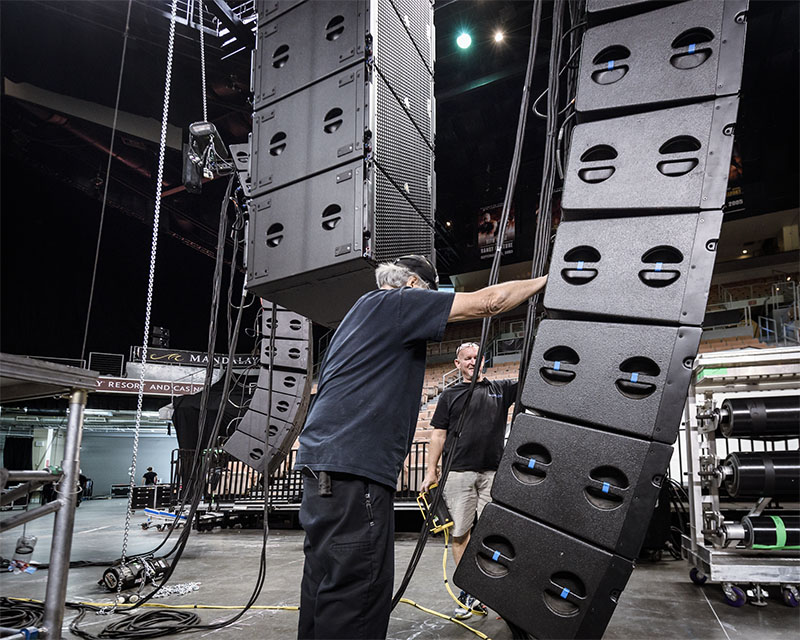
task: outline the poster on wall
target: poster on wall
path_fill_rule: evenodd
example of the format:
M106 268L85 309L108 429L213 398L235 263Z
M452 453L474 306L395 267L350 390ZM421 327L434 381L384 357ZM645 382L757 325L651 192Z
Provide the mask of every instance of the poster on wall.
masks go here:
M727 213L744 210L744 194L742 185L743 167L738 142L734 142L729 172L726 196L725 211Z
M481 259L487 258L491 259L494 255L503 207L502 202L491 206L480 208L477 227L477 242ZM502 252L504 256L513 253L515 236L515 212L512 204L504 236L502 240Z

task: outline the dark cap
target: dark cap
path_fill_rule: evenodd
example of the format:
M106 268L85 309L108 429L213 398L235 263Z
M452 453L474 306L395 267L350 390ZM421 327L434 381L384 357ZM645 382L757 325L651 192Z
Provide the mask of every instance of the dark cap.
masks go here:
M438 285L439 279L437 271L431 262L423 256L417 255L407 255L396 259L393 264L404 266L414 273L428 285L431 290L438 290Z

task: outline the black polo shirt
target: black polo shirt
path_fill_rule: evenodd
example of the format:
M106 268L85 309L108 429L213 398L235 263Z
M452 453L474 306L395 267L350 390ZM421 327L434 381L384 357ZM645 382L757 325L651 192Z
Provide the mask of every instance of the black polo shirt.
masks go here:
M515 401L518 382L510 380L491 380L485 379L476 384L460 437L456 443L451 471L493 471L497 469L502 456L508 410ZM448 430L445 448L445 457L454 448L454 439L451 435L457 427L460 415L463 409L470 383L460 382L444 390L439 399L431 423L434 428Z
M442 340L455 293L411 288L379 289L363 295L347 314L334 335L322 364L316 397L301 434L296 464L298 469L307 466L314 470L336 471L360 475L394 488L403 462L413 440L419 409L425 366L427 340Z

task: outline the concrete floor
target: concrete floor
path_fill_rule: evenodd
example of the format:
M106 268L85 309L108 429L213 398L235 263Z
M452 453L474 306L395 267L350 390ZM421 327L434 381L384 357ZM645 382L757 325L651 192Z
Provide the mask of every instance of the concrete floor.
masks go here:
M731 640L755 640L795 638L800 630L800 611L784 605L776 588L767 607L746 606L736 609L725 604L719 585L694 586L688 579L688 566L684 561L665 560L658 563L641 563L632 575L604 637L608 640L689 638ZM216 530L204 533L193 533L171 583L196 581L202 584L196 593L157 600L162 603L240 605L247 600L257 573L261 538L260 530ZM72 560L113 560L120 555L126 500L87 500L77 511ZM268 545L268 575L258 605L298 605L303 559L301 530L271 530ZM388 637L392 640L441 640L477 637L457 625L401 603L392 614ZM442 540L431 539L405 596L424 606L451 615L454 607L442 584ZM281 640L296 637L297 611L249 611L234 626L193 636L204 637L219 634L230 640L252 639ZM68 586L68 600L103 601L108 595L96 584L103 571L102 567L72 569ZM31 575L0 574L0 595L43 598L47 572L43 570ZM163 536L154 529L143 531L138 525L145 520L143 512L133 516L128 549L130 555L151 550ZM27 524L27 533L39 537L33 561L48 562L52 525L52 515ZM465 622L495 640L510 639L512 634L492 610L486 618L473 617ZM396 579L401 578L416 541L416 534L398 534L396 540ZM11 558L21 527L5 533L0 541L0 555ZM109 617L88 614L84 627L95 634L109 622ZM198 611L205 623L231 617L231 611ZM64 638L75 638L65 628ZM16 512L3 512L1 518ZM68 611L66 621L75 615Z

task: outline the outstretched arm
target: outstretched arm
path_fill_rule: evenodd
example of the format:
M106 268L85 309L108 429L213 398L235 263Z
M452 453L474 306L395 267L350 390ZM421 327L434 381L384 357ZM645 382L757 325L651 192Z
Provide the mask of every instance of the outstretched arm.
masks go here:
M493 316L513 309L544 288L548 276L544 276L534 279L516 280L489 286L474 292L464 293L456 293L454 299L448 319L450 321L467 320Z

